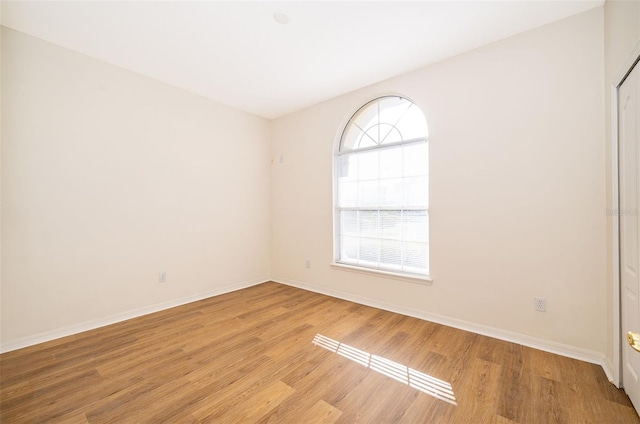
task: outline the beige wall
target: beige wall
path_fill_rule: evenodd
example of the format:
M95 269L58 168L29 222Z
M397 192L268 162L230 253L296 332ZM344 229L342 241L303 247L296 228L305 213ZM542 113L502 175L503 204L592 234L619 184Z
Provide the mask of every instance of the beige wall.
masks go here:
M619 82L614 81L631 55L634 48L640 40L640 2L634 1L609 1L604 4L605 63L605 149L604 153L606 169L607 209L615 209L612 200L612 166L612 143L611 106L611 87ZM607 218L607 273L608 281L606 295L608 309L607 318L607 326L609 330L606 354L609 361L613 362L614 349L613 342L614 314L613 299L614 285L619 283L613 280L612 216Z
M268 213L270 184L269 153L269 125L268 121L11 30L2 28L2 44L2 174L2 345L4 350L192 299L266 280L270 273L270 218ZM159 284L158 272L167 271L168 282Z
M272 172L272 278L278 280L426 316L437 316L462 326L468 324L575 348L593 359L604 354L607 342L606 310L606 233L603 146L604 129L603 70L603 9L599 8L575 16L286 116L273 122L272 156L277 159ZM337 136L349 115L365 101L384 93L400 93L414 100L425 112L431 133L431 268L434 285L427 286L332 268L332 153ZM547 298L547 313L534 312L534 296ZM305 259L312 261L309 270L305 266Z

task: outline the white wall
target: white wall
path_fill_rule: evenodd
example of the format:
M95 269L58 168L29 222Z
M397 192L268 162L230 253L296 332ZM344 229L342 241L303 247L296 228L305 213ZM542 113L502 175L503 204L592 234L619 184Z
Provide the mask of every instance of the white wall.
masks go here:
M270 274L269 159L269 125L268 121L11 30L2 29L2 200L2 349L6 350L185 301L267 280ZM167 271L168 283L158 283L158 272Z
M605 63L605 149L604 153L606 167L607 209L612 210L618 207L613 204L612 181L612 159L611 86L619 83L615 79L629 58L636 44L640 42L640 2L635 1L615 1L607 0L604 6ZM614 309L614 285L620 284L613 277L613 220L610 215L607 219L607 273L608 281L606 294L608 310L607 316L608 338L606 355L609 361L613 363L615 353L613 343L615 314Z
M273 123L272 220L272 279L419 315L439 317L444 321L532 340L575 350L592 359L604 356L607 341L606 306L605 186L603 152L604 127L603 74L603 9L598 8L355 92L278 119ZM390 92L402 94L414 100L426 113L431 135L431 268L434 284L427 286L330 268L332 259L332 152L342 126L355 109L371 98ZM534 312L534 296L547 297L547 313ZM305 259L311 259L311 269L305 269Z

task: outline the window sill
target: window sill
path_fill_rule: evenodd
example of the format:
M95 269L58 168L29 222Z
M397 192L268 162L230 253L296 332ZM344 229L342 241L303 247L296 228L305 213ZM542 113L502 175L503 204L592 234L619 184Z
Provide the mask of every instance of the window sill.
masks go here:
M330 264L333 268L366 274L394 279L422 285L432 285L433 281L430 276L415 276L374 269L372 269L333 262Z

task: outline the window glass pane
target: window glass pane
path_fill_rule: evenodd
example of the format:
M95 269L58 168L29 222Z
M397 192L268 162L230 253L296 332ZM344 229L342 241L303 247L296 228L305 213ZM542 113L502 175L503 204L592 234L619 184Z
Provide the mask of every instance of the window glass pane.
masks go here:
M379 186L379 196L378 200L380 206L394 206L401 205L403 200L403 178L396 178L398 179L381 180Z
M358 235L357 211L340 211L340 234L343 236L352 236L354 237Z
M380 105L380 122L396 125L401 118L412 105L410 101L401 97L390 96L379 99L378 101Z
M380 100L380 122L385 124L381 128L381 143L387 144L405 140L408 139L402 132L398 126L399 122L403 120L408 110L412 107L412 103L404 99L397 97L390 97Z
M381 246L380 261L382 266L390 270L396 270L398 271L402 269L402 242L398 241L386 240L382 240Z
M344 155L338 156L337 166L338 178L342 180L346 179L356 181L358 176L358 154L346 154Z
M352 263L357 263L358 257L359 243L358 238L354 237L346 236L341 239L341 261L344 261Z
M337 161L338 184L337 189L337 193L338 197L337 202L339 207L353 207L357 206L358 198L358 181L357 174L358 156L355 154L348 154L346 155L338 156Z
M377 145L377 133L371 128L368 129L366 133L363 134L358 141L358 147L356 148L362 148L373 147Z
M342 138L340 150L351 150L359 148L359 141L363 134L360 128L355 125L349 125L343 134L343 138Z
M363 207L375 207L378 205L379 183L378 179L371 181L361 181L358 186L358 206Z
M402 240L402 211L398 210L384 210L380 212L381 232L381 238L389 240Z
M358 218L359 230L359 234L361 237L376 238L380 237L380 231L378 219L378 211L359 211Z
M426 270L426 266L428 262L428 245L424 243L406 242L408 243L404 243L404 264L406 269L414 272L418 270Z
M376 239L362 238L360 240L359 263L369 266L377 266L379 259L380 244L380 240Z
M343 207L356 207L358 200L358 182L340 181L338 188L338 206Z
M382 125L380 129L382 142L388 144L403 141L403 137L399 130L396 127L388 125Z
M358 127L365 132L371 133L371 128L375 127L378 123L378 102L374 101L359 110L354 116L351 120L351 124ZM378 140L376 136L374 136L372 142L373 140L376 145Z
M420 138L426 138L428 135L427 123L422 113L416 105L412 105L403 116L396 126L402 135L404 140L410 140Z
M425 176L428 172L428 143L416 143L414 144L405 145L403 154L404 164L403 172L405 176Z
M404 239L408 241L414 241L426 243L428 242L429 232L429 226L428 213L425 211L403 211L402 223L404 232Z
M390 148L384 148L379 150L380 154L379 159L380 178L397 178L403 176L403 149L400 147L394 147Z
M404 206L412 208L420 207L425 209L428 205L428 181L427 177L408 177L404 179L404 187L405 193Z
M379 158L380 154L378 150L377 150L361 152L357 154L358 158L358 178L361 180L379 179Z

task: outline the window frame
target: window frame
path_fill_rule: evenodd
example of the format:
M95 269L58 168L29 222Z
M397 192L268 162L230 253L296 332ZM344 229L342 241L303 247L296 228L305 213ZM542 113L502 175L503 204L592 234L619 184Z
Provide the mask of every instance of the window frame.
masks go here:
M356 115L371 104L387 97L397 97L407 100L417 107L427 122L426 117L421 107L413 100L405 95L393 93L375 96L362 103L352 111L340 125L336 134L332 157L333 185L332 201L333 213L333 255L331 267L335 269L376 276L425 285L431 285L433 281L431 274L431 249L428 250L428 274L423 274L383 269L345 262L341 262L340 254L341 250L340 211L344 209L338 206L339 184L338 165L340 156L351 153L394 147L399 147L403 145L424 142L428 150L430 138L428 132L426 137L422 137L355 149L349 149L341 150L344 137L349 125ZM429 219L428 228L429 228L427 241L430 246L431 232L430 206L428 201L425 210ZM430 176L430 154L427 166L427 176ZM375 210L385 210L378 203ZM430 177L428 183L430 187Z

